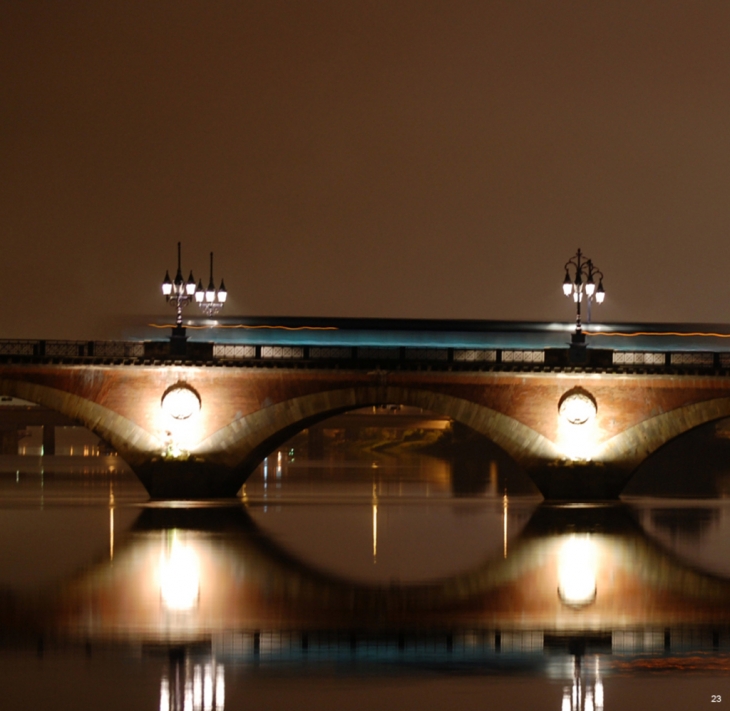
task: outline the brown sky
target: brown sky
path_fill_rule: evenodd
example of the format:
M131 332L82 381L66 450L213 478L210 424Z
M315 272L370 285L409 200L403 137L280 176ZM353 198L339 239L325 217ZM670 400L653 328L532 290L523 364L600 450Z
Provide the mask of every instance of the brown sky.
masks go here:
M168 313L158 287L165 270L174 266L176 241L183 241L184 267L205 273L208 250L214 250L232 297L228 315L320 315L571 320L571 307L560 291L563 264L580 245L604 271L608 299L595 318L613 320L730 322L730 2L658 0L589 2L348 0L195 2L39 2L7 0L0 5L0 211L2 290L0 337L92 338L119 335L119 324Z

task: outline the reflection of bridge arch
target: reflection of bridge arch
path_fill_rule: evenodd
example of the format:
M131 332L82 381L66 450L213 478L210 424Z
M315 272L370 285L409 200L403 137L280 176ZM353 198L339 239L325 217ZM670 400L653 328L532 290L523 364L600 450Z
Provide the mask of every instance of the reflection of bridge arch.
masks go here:
M46 633L112 639L133 629L142 641L162 639L172 644L196 641L230 629L257 630L262 624L287 629L409 630L424 627L448 630L481 628L573 632L589 629L612 630L635 626L727 625L730 620L730 581L685 566L649 539L620 506L605 510L539 508L511 548L508 558L489 559L475 568L435 582L381 585L355 583L295 557L267 537L242 509L147 509L140 517L129 537L116 547L114 561L100 562L37 596L5 594L0 609L2 627L21 633L44 625ZM597 597L585 607L567 607L559 597L561 555L575 535L589 537L596 551ZM161 594L161 561L175 539L189 550L184 561L197 557L198 582L193 586L188 608L168 610ZM191 587L186 580L176 580L179 588Z
M365 407L395 403L417 407L447 416L483 435L499 446L526 470L538 462L559 458L559 453L555 445L547 438L513 418L483 405L441 393L415 388L387 386L350 388L311 394L272 405L224 427L199 445L196 451L238 470L237 491L264 458L294 435L312 425L341 413Z

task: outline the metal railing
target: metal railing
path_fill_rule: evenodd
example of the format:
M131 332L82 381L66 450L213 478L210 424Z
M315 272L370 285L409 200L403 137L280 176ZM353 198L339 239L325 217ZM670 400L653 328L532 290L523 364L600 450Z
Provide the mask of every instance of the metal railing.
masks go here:
M135 341L87 341L65 340L0 340L0 356L28 356L72 358L94 357L99 358L140 358L144 356L144 343Z
M667 367L715 369L730 367L730 353L699 352L695 351L687 352L636 352L614 351L612 355L613 366L630 366Z
M730 352L670 351L617 351L588 349L588 354L600 354L600 360L575 364L569 359L567 349L520 349L393 346L335 346L253 345L189 342L194 349L188 357L168 353L167 342L51 340L0 340L0 359L59 359L65 361L92 359L140 362L183 361L245 362L249 361L278 363L291 362L308 362L325 367L330 363L375 365L380 364L389 367L398 363L405 367L453 367L459 369L491 367L539 368L583 366L621 371L626 370L656 371L681 370L717 371L730 369Z

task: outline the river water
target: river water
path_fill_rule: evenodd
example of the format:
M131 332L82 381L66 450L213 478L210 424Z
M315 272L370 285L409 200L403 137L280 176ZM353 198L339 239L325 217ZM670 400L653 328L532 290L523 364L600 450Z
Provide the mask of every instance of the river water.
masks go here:
M611 506L549 506L487 465L473 486L455 486L455 463L417 453L306 461L286 447L271 455L243 489L237 501L194 506L152 503L131 473L96 473L79 465L53 475L35 464L0 476L0 674L2 709L135 709L192 711L252 708L273 709L550 709L554 711L719 708L730 701L730 500L722 497L671 499L636 496Z

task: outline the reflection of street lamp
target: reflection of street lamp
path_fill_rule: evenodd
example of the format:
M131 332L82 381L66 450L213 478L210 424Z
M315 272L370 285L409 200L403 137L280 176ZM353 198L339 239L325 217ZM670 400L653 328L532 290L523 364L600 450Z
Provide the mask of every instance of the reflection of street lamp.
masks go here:
M211 657L209 661L201 660L198 655L193 660L184 649L172 648L169 653L169 668L163 672L160 685L160 711L223 711L225 707L225 682L224 667Z
M602 281L603 274L590 260L585 258L580 249L578 249L576 255L565 264L565 277L563 283L564 294L568 297L572 296L576 306L576 326L571 342L576 345L584 345L586 336L582 333L581 314L581 302L585 295L588 309L588 318L590 322L590 308L593 298L600 304L605 300L605 293ZM599 285L594 282L597 276Z
M583 678L582 663L582 652L573 656L572 686L564 686L561 707L561 711L604 711L604 695L603 684L600 672L600 663L597 655L595 659L595 670L592 686L587 673L585 679Z

